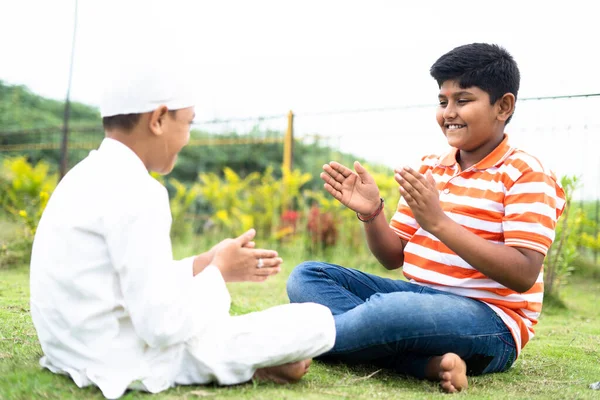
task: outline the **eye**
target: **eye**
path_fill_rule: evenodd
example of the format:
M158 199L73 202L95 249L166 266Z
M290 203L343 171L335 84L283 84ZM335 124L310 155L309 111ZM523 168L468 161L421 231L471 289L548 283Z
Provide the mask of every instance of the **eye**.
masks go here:
M471 101L468 99L460 99L456 102L459 104L465 104Z
M447 101L445 100L439 100L439 106L441 107L445 107L447 105Z

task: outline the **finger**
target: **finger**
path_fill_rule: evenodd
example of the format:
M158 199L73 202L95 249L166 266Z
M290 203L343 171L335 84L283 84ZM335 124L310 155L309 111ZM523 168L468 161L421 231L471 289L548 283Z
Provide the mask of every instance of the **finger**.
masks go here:
M256 259L262 258L263 259L271 259L277 257L278 257L278 252L274 250L264 249L252 249L254 250L253 254Z
M258 261L257 262L257 267L259 263L262 265L259 269L264 269L275 268L281 265L283 261L281 257L277 257L273 258L261 258L262 262Z
M251 241L247 243L242 247L249 248L254 248L255 246L256 245L254 241Z
M409 167L404 167L400 172L400 176L407 182L411 184L415 191L419 192L423 192L423 190L427 188L427 182L424 176L418 172Z
M342 197L343 197L341 191L339 191L332 187L330 184L326 183L324 185L324 189L329 193L336 199L341 201Z
M402 196L409 206L410 208L414 203L414 199L412 196L404 187L400 186L399 189L400 195Z
M320 174L321 179L335 189L339 191L342 189L342 183L338 181L330 175L324 172Z
M328 173L335 179L340 182L342 182L348 177L352 174L352 171L348 168L336 162L333 161L328 164L323 165L324 171Z
M273 267L269 268L264 268L258 269L252 273L256 276L270 276L278 274L281 270L281 268L279 267Z
M252 228L247 231L235 239L241 246L246 246L246 244L250 242L255 237L256 233L255 229Z
M395 179L399 184L401 188L405 191L409 193L415 193L417 192L410 181L406 180L400 173L394 175Z
M347 177L351 175L352 173L351 169L337 162L333 161L332 160L329 164L332 168L341 174L342 176Z

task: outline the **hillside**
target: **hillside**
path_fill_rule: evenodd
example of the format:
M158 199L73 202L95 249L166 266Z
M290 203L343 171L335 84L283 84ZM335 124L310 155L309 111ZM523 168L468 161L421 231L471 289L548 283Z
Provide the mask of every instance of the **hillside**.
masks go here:
M64 106L64 102L45 98L34 93L24 86L6 84L0 80L0 158L12 155L25 154L32 163L44 159L57 169L59 164ZM195 180L199 172L221 172L226 165L243 176L254 171L262 172L269 166L273 167L276 174L279 173L283 157L282 139L284 132L262 130L257 126L248 133L231 132L224 134L215 134L198 130L192 130L192 144L184 148L172 176L186 182ZM69 124L70 128L69 141L69 165L72 166L99 144L103 136L99 111L94 107L79 103L72 103ZM365 161L353 155L340 153L336 149L316 143L305 143L299 139L294 145L294 168L311 173L313 179L309 186L315 188L321 186L319 175L322 164L333 159L350 165L354 160ZM387 167L374 167L379 170Z

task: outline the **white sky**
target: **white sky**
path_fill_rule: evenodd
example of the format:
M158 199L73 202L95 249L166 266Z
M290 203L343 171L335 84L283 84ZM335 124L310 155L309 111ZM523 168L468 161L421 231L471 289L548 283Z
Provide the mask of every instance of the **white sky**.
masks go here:
M298 114L295 125L299 134L318 133L336 137L341 146L362 156L395 165L407 158L411 163L434 146L444 149L445 142L435 123L433 109L383 113L354 114L302 119L302 114L332 110L357 109L435 103L438 88L427 70L439 56L456 46L472 42L492 42L504 46L516 59L522 74L520 97L599 93L600 35L597 30L599 9L595 1L546 1L532 0L472 1L386 1L318 0L288 1L282 0L146 1L135 3L124 1L80 0L71 99L94 105L99 103L102 86L102 69L106 62L118 62L118 57L105 49L134 33L152 5L161 20L156 30L174 45L160 47L150 57L170 57L174 63L192 60L197 70L192 82L198 93L197 113L199 121L220 118L284 114L291 110ZM0 0L0 79L13 84L24 84L37 94L63 100L67 89L75 0ZM582 125L577 141L579 148L591 147L589 141L600 135L592 129L600 102L592 100L518 105L514 121L506 128L527 133L576 124ZM582 165L578 156L561 162L558 149L565 138L559 135L556 143L548 143L538 150L526 148L549 162L559 174L586 171L590 187L600 194L600 163L592 152L585 157L592 164ZM595 170L593 180L589 178L589 169ZM277 122L281 129L285 129L285 121ZM185 46L183 55L176 44ZM531 145L541 144L538 136Z

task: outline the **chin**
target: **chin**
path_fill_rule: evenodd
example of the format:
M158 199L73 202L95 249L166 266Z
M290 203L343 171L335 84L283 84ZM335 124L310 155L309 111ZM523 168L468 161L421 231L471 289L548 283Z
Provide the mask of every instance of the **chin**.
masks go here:
M461 142L461 140L455 138L447 137L447 142L449 146L457 148L460 148Z
M452 134L447 134L445 135L448 143L450 146L458 148L465 144L465 139L464 135L458 134L454 134L450 133Z

